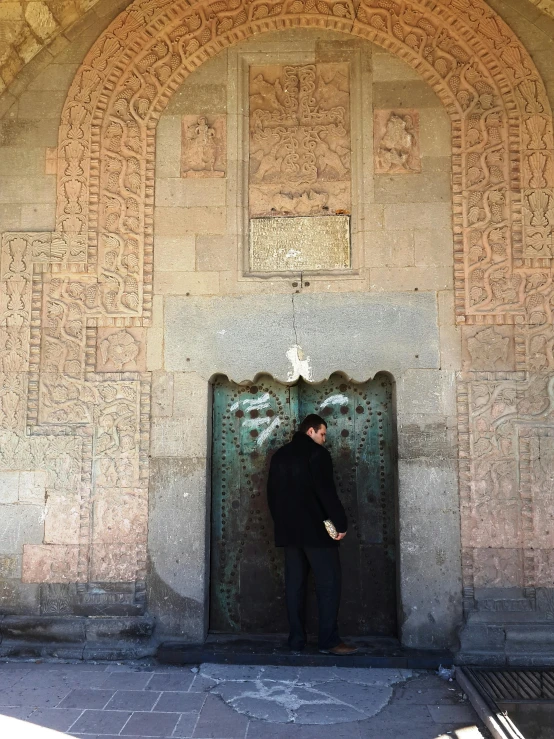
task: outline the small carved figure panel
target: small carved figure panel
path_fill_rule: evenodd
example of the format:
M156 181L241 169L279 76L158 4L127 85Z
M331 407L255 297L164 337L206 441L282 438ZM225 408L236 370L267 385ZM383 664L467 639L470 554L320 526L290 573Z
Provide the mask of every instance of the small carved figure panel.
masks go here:
M351 150L349 69L348 63L326 63L297 66L251 66L250 71L250 92L249 211L250 217L271 216L303 216L349 214L351 209Z
M187 115L182 117L182 141L181 176L185 178L209 178L224 177L226 169L226 119L224 115L211 116Z
M145 371L145 354L144 329L135 327L126 329L98 328L97 372L129 371Z
M390 174L417 173L421 172L421 165L419 141L419 116L418 111L412 109L374 110L374 134L375 174Z

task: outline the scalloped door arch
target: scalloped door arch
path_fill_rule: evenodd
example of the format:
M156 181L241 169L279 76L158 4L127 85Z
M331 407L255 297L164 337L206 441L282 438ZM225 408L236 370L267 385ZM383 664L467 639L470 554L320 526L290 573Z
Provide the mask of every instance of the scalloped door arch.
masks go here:
M481 0L362 0L359 5L351 0L219 0L188 3L184 0L135 0L96 41L74 79L63 111L59 139L57 231L88 238L86 273L97 276L98 301L88 311L101 324L148 325L152 301L153 199L156 124L171 95L188 74L219 51L256 33L292 27L326 28L369 39L407 61L430 84L443 101L452 121L453 163L453 211L455 242L456 313L459 322L527 323L529 299L539 281L533 277L539 269L550 268L552 245L545 227L554 203L554 144L552 136L552 114L542 80L525 48L506 24Z

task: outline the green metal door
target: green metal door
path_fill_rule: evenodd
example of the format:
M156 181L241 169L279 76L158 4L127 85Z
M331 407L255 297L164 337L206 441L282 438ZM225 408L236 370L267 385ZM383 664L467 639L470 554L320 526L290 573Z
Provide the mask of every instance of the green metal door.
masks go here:
M328 423L327 447L332 453L338 490L350 522L350 531L342 544L343 592L340 621L344 635L396 635L395 494L395 447L392 411L392 384L387 376L379 375L372 381L361 384L347 382L341 375L333 375L328 381L314 386L304 382L288 388L269 377L260 378L253 386L239 386L222 377L214 383L213 420L211 580L210 629L227 633L281 633L287 631L283 592L283 551L274 548L272 524L265 497L266 476L272 452L291 439L299 419L312 412L321 414ZM309 626L313 630L315 623L315 609L312 595L309 610Z

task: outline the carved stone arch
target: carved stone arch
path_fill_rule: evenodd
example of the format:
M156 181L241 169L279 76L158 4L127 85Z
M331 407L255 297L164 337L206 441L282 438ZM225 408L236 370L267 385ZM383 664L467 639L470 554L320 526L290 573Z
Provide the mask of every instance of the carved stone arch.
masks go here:
M166 2L134 2L114 21L89 52L70 89L62 117L59 146L60 155L57 224L59 232L88 234L87 271L100 277L98 313L104 319L149 320L151 305L154 134L156 122L172 93L195 68L222 49L253 34L289 27L325 28L367 38L403 58L431 85L444 103L453 123L453 205L455 234L456 308L459 322L525 322L525 297L528 269L541 268L552 252L540 239L540 232L524 233L524 221L534 221L532 191L554 186L552 116L544 85L530 57L510 28L481 0L362 1L357 8L348 0L266 2Z

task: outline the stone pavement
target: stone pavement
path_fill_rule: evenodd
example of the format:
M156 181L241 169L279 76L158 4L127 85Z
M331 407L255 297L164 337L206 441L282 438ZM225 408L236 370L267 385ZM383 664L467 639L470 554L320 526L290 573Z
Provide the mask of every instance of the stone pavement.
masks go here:
M446 682L432 672L391 669L316 667L264 667L203 664L197 668L136 664L79 664L13 662L0 664L0 738L5 739L61 739L64 734L85 739L112 739L117 736L138 739L147 737L213 739L399 739L481 739L488 736L455 682ZM14 719L53 729L62 734L36 730Z

